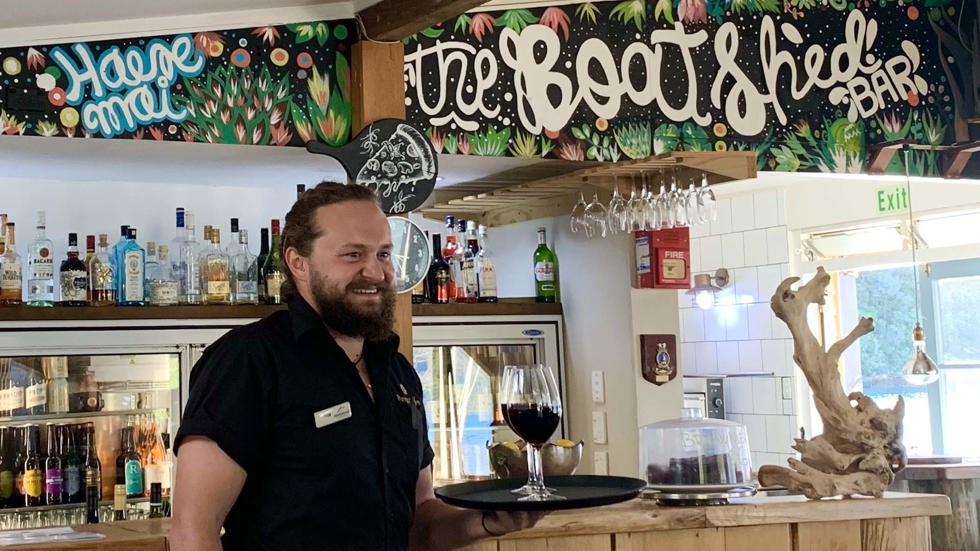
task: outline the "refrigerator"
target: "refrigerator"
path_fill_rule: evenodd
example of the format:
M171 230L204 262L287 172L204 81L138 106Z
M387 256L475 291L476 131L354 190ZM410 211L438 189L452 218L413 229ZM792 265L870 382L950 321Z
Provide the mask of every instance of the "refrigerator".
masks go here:
M549 366L554 370L563 404L567 404L566 378L564 368L562 316L557 315L488 316L416 316L413 320L413 361L422 383L428 424L428 436L434 452L433 474L436 485L465 480L479 480L492 478L488 448L494 443L519 439L503 420L497 398L498 384L504 366L540 363ZM568 434L568 408L564 407L560 425L551 440L563 438Z

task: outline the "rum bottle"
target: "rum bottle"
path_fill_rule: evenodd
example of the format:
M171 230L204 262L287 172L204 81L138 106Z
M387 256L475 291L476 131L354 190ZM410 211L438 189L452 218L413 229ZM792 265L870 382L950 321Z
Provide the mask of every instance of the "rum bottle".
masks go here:
M466 239L463 248L463 258L461 266L463 289L462 297L457 302L476 303L479 295L478 286L477 257L478 253L478 246L475 225L475 221L469 220L466 224ZM459 291L457 290L457 295L459 298Z
M283 303L283 299L281 289L282 285L286 280L285 267L280 248L280 221L274 218L271 222L272 237L270 250L263 267L266 287L266 302L269 304L279 304Z
M451 279L449 266L443 257L439 254L435 252L427 274L427 286L429 294L429 302L439 304L448 304L450 300L449 288ZM438 233L432 233L432 239L433 251L441 251L441 235Z
M546 227L539 227L537 231L538 237L538 245L533 255L533 261L535 285L535 294L536 302L543 303L553 303L558 302L558 282L556 275L557 257L548 246L546 242Z
M38 425L28 425L24 427L25 439L25 456L23 486L26 506L36 506L43 505L44 477L43 462L39 454L40 446L40 434Z
M62 457L63 451L60 445L58 427L52 423L46 423L47 456L45 462L45 481L44 488L45 505L56 505L63 503L64 479Z
M88 304L88 276L84 262L79 257L76 233L68 233L68 249L66 259L61 263L59 273L62 300L60 304L66 306L84 306Z
M478 229L479 239L479 249L477 261L478 284L479 296L478 300L482 303L494 303L498 302L497 291L497 284L495 270L495 266L492 258L492 254L488 247L487 231L487 227L481 224Z
M16 252L15 223L9 221L6 225L6 242L0 265L2 265L2 271L0 271L0 304L7 305L18 305L22 303L23 289L23 268L20 257Z
M126 244L120 249L120 264L123 270L118 277L121 283L117 300L117 304L125 306L141 306L146 303L145 268L146 252L137 242L137 229L130 227Z
M258 299L260 303L266 303L266 289L264 273L264 265L269 253L269 228L260 228L260 251L256 259L257 271L257 287Z
M233 291L233 303L238 304L258 304L258 266L256 256L250 252L248 244L248 233L247 229L241 229L238 235L238 247L232 259Z
M27 302L29 306L49 307L54 305L54 275L53 244L51 240L46 237L46 217L44 211L37 211L36 237L28 246L28 298Z
M107 234L99 234L98 249L88 266L89 288L91 292L90 306L107 306L115 304L116 291L115 287L114 264L109 248Z

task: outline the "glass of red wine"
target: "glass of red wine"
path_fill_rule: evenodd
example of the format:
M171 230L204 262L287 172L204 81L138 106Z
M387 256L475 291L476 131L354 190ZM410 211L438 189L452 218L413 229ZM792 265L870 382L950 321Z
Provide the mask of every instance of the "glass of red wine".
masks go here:
M560 395L554 374L551 368L540 364L520 366L507 366L501 381L500 400L503 416L510 428L527 442L528 483L523 487L514 491L523 495L518 501L540 501L566 499L550 491L544 484L541 454L541 449L557 428L560 422L562 412Z

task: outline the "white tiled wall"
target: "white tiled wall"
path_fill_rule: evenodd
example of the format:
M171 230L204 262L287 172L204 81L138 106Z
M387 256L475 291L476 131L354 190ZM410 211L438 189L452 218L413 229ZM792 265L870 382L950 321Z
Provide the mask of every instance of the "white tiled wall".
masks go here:
M733 283L718 294L719 305L705 312L692 304L689 295L680 293L681 345L684 374L743 374L753 372L771 372L772 375L725 378L727 400L726 413L729 418L746 426L756 468L764 464L782 464L795 453L790 446L798 432L793 396L794 378L797 374L792 358L792 341L785 325L773 315L769 303L771 295L788 273L789 247L783 192L771 190L736 196L719 201L719 219L708 225L692 226L691 231L692 273L713 273L719 268L728 268Z

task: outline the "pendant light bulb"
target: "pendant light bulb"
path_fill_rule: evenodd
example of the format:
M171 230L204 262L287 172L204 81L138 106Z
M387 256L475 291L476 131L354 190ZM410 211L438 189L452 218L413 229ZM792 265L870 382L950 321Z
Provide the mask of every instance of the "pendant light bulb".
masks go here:
M924 331L918 321L913 331L913 351L911 357L903 364L902 372L904 379L911 384L922 386L928 385L939 379L939 372L937 364L926 354L925 345L925 338Z

